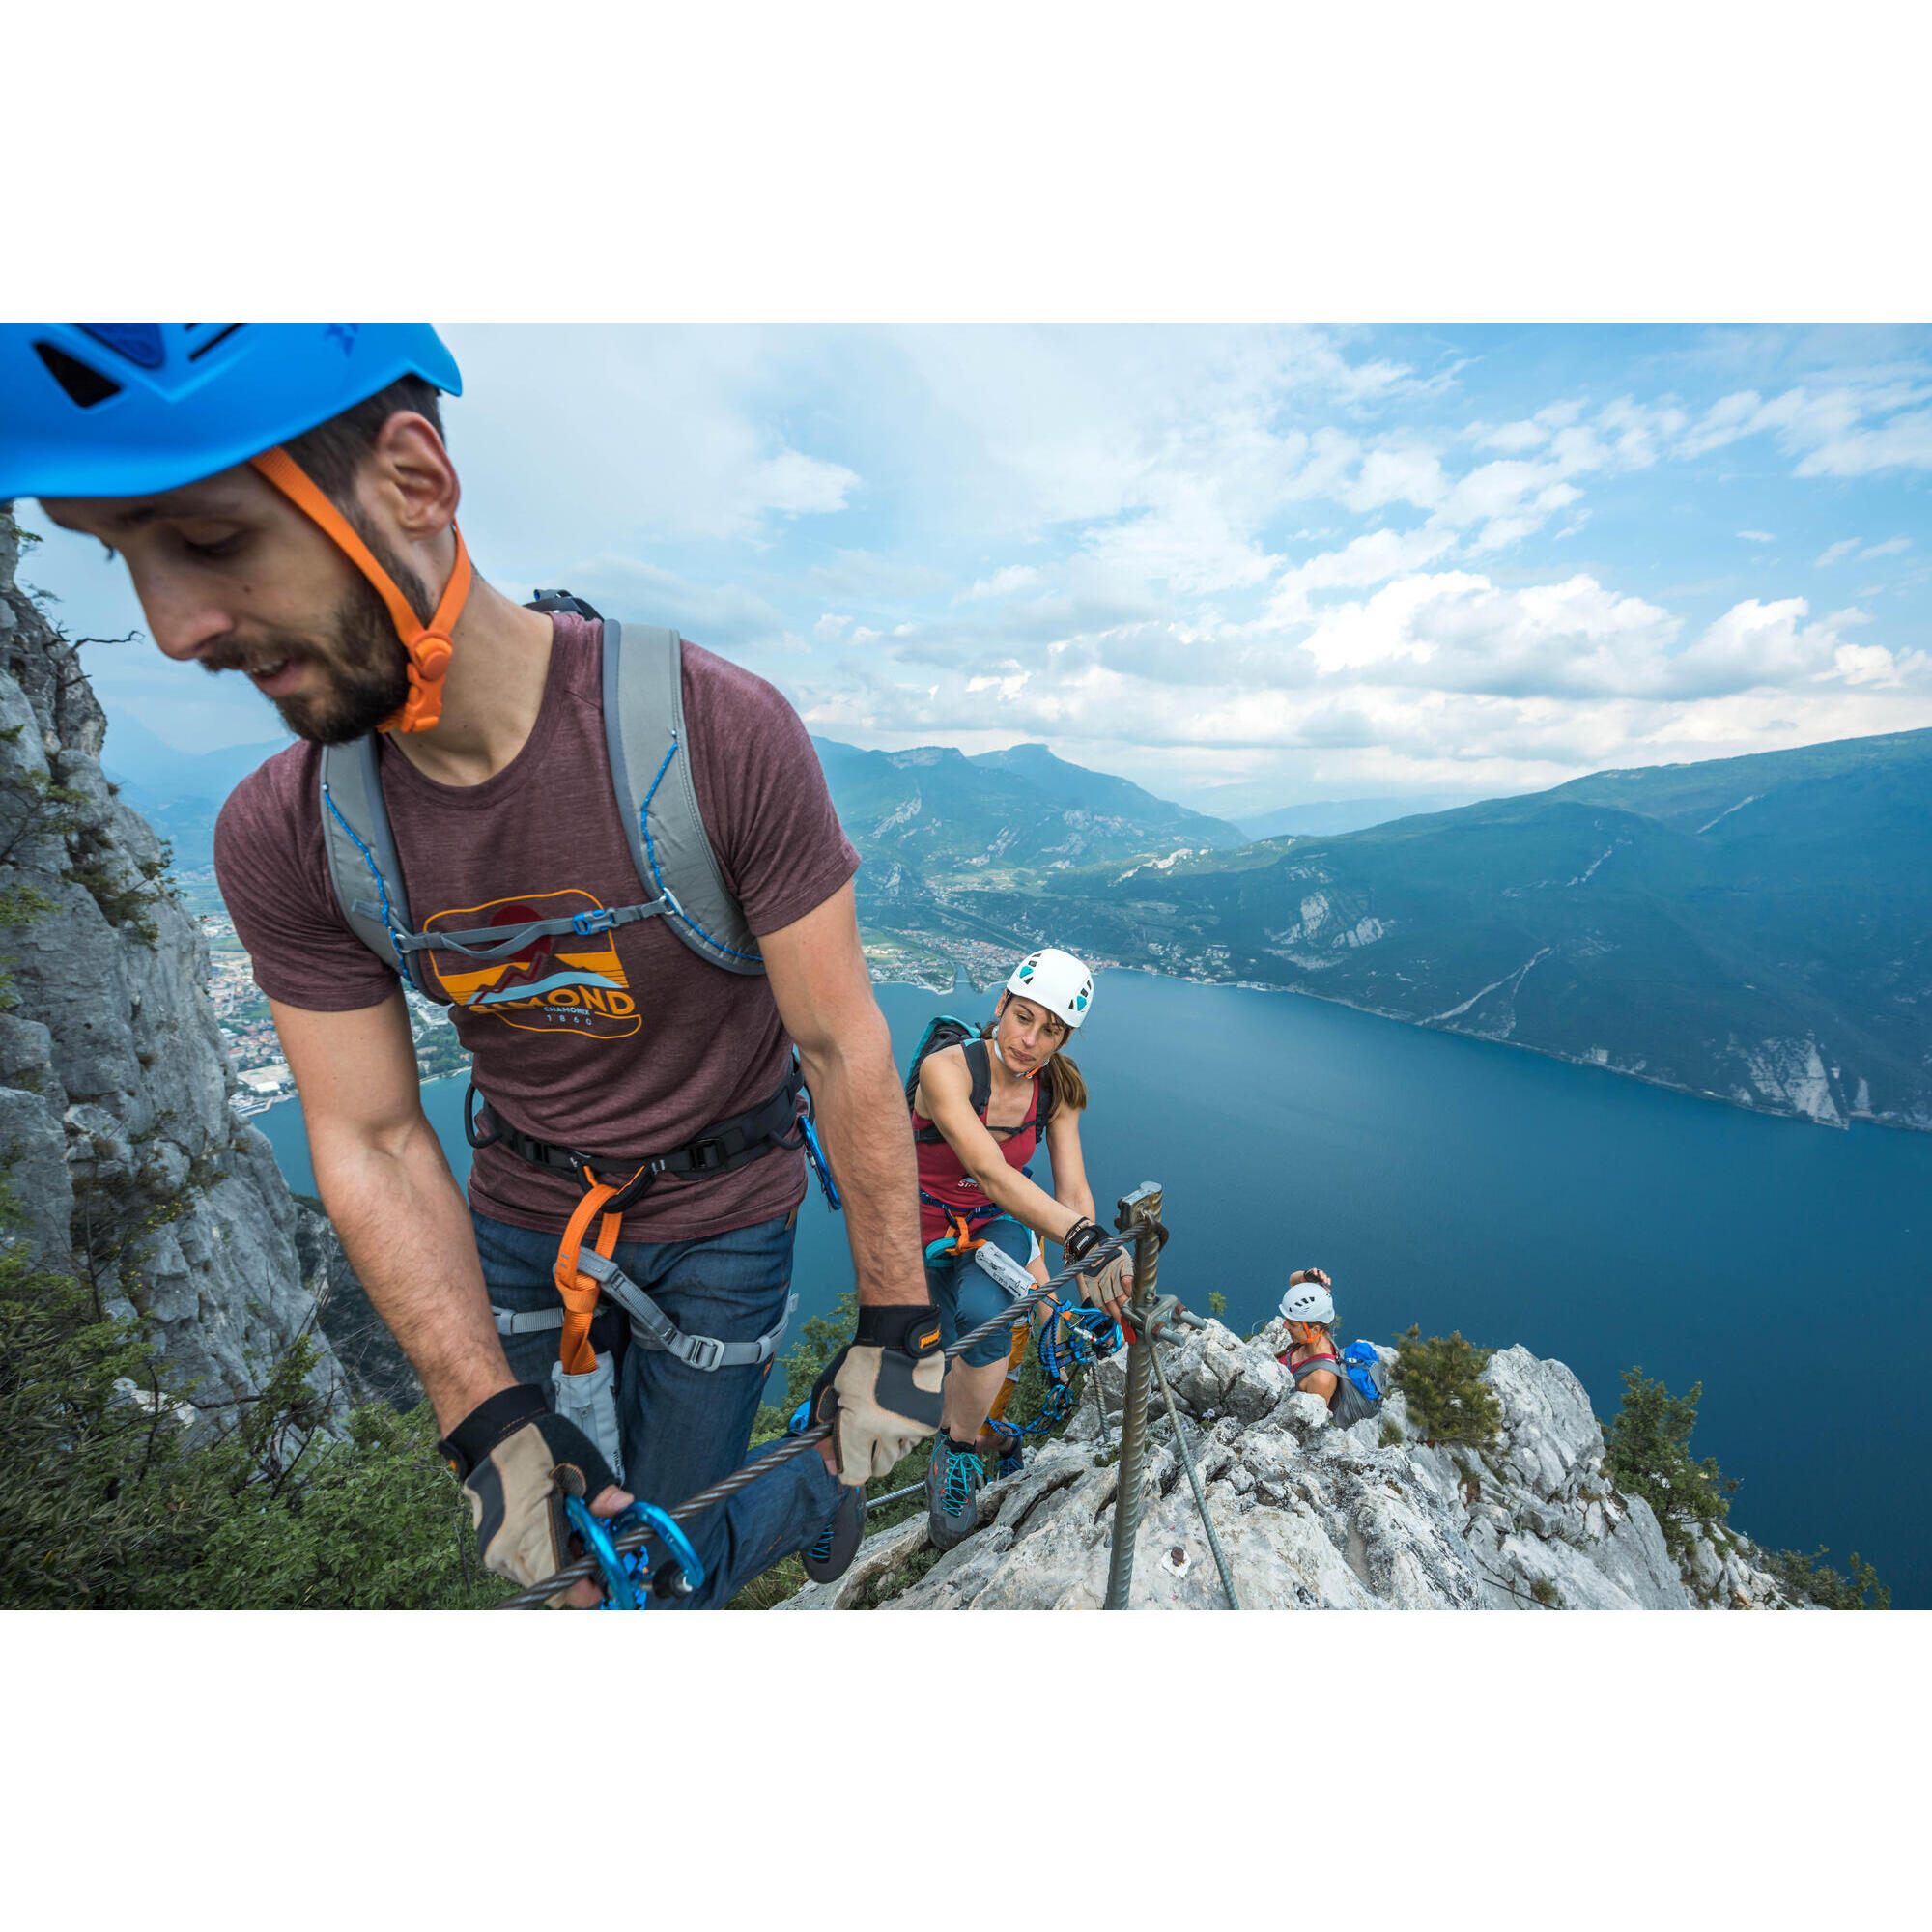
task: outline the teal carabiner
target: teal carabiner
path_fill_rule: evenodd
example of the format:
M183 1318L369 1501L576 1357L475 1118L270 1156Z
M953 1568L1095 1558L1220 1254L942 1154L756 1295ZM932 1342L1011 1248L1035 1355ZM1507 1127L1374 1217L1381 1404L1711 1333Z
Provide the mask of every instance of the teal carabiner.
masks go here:
M639 1594L640 1577L652 1595L689 1597L702 1586L707 1573L683 1530L665 1510L639 1499L612 1517L599 1520L578 1496L566 1497L566 1517L602 1571L605 1588L604 1609L642 1609ZM670 1562L654 1577L650 1576L644 1545L627 1552L616 1549L615 1539L636 1530L646 1531L661 1544Z

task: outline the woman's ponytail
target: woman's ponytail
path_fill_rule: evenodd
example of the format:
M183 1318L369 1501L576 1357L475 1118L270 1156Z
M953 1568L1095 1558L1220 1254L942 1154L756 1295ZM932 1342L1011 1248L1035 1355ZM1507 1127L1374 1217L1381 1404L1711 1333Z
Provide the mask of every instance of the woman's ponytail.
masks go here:
M1044 1071L1050 1084L1056 1110L1085 1111L1088 1104L1088 1092L1077 1065L1062 1050L1056 1052L1046 1065Z

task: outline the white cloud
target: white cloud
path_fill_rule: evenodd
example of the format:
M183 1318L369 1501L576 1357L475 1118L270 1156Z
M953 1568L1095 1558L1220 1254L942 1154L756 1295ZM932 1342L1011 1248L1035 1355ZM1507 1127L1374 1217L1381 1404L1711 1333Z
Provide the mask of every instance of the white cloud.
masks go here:
M1026 565L1009 565L987 578L977 581L960 597L960 601L1005 598L1040 585L1044 580L1036 568Z
M1303 621L1311 614L1309 593L1327 589L1367 587L1418 570L1445 554L1457 542L1455 531L1429 525L1403 533L1385 527L1355 538L1342 550L1321 554L1283 573L1269 609L1269 620L1280 625Z
M729 328L576 328L546 343L553 361L565 344L570 379L541 366L528 330L493 326L454 327L448 334L466 378L466 397L447 406L451 447L469 489L464 505L465 533L483 556L554 558L645 539L749 540L769 518L835 514L847 507L859 480L849 466L792 442L779 428L778 398L815 384L822 346L813 332Z
M1824 568L1832 566L1859 550L1861 540L1857 538L1835 541L1815 559L1814 568Z
M1747 436L1774 433L1783 453L1798 458L1794 475L1854 477L1900 468L1932 469L1932 410L1917 407L1932 399L1932 389L1916 381L1889 379L1841 382L1816 389L1796 385L1768 401L1754 388L1732 393L1714 404L1678 445L1678 454L1690 458L1718 450Z
M1753 529L1746 529L1736 532L1739 538L1756 544L1769 544L1776 541L1774 533Z
M1674 696L1704 696L1776 685L1831 674L1841 641L1832 623L1803 624L1809 608L1802 597L1766 604L1751 598L1729 609L1671 663L1662 686Z
M1481 574L1452 572L1402 579L1364 602L1326 611L1302 646L1324 678L1352 670L1382 682L1426 683L1438 690L1487 691L1509 696L1623 692L1655 680L1665 650L1677 634L1679 619L1641 599L1617 596L1584 574L1548 585L1505 590Z
M1449 489L1437 452L1423 444L1398 442L1374 448L1364 457L1356 480L1341 492L1341 499L1352 510L1363 514L1398 501L1423 509L1433 509L1441 503Z
M1932 410L1898 416L1876 429L1858 428L1828 436L1797 466L1798 476L1858 477L1895 468L1932 469Z
M746 480L750 496L759 509L790 514L832 513L845 508L848 492L860 482L857 474L842 466L809 457L794 449L786 449L750 469Z
M1834 664L1837 674L1846 685L1889 684L1893 686L1900 682L1899 668L1890 649L1876 645L1840 644L1834 652Z
M1129 519L1090 528L1082 540L1082 550L1101 567L1133 582L1163 582L1176 593L1208 593L1264 582L1280 562L1250 536L1215 488L1197 476L1177 475L1159 485L1157 506Z
M1867 547L1859 553L1861 560L1904 553L1911 548L1911 539L1903 535Z
M1547 426L1533 419L1524 419L1503 425L1480 437L1478 446L1499 450L1507 454L1518 454L1539 447L1548 440L1550 431Z

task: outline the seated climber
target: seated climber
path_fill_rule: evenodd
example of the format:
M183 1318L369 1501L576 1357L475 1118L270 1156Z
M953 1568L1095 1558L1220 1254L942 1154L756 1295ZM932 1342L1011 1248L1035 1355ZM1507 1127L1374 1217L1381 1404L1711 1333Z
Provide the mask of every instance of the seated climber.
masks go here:
M1340 1353L1333 1335L1334 1311L1330 1279L1320 1267L1298 1269L1292 1274L1278 1309L1287 1325L1290 1348L1276 1357L1293 1375L1296 1392L1316 1395L1332 1406L1340 1385L1339 1371Z
M1086 1178L1078 1126L1088 1094L1079 1071L1061 1050L1090 1011L1094 981L1083 962L1064 952L1047 948L1017 965L989 1022L979 1029L947 1017L926 1028L905 1083L917 1151L927 1283L947 1346L1012 1305L1008 1293L973 1257L989 1243L1042 1283L1047 1277L1033 1236L1055 1241L1074 1264L1103 1240ZM936 1548L952 1548L976 1528L978 1492L986 1479L977 1443L1006 1376L1011 1341L1004 1328L989 1335L954 1361L946 1377L942 1421L927 1477L928 1531ZM1083 1295L1118 1316L1128 1294L1130 1268L1118 1255L1082 1281ZM1052 1162L1053 1195L1030 1179L1026 1165L1043 1145Z

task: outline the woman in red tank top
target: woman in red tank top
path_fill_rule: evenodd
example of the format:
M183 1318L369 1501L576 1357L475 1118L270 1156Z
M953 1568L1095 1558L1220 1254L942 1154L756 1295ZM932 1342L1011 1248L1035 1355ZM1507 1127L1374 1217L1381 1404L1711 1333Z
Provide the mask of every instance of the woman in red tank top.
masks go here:
M1315 1394L1330 1404L1339 1386L1339 1352L1333 1335L1334 1313L1330 1278L1318 1266L1293 1272L1279 1308L1291 1346L1276 1357L1295 1378L1296 1392Z
M1088 1012L1094 989L1090 973L1073 955L1050 948L1020 962L1003 992L992 1022L978 1037L935 1048L919 1063L912 1100L928 1288L948 1345L1011 1305L1006 1291L973 1258L981 1245L994 1245L1044 1283L1045 1265L1033 1262L1034 1236L1060 1243L1073 1260L1100 1237L1084 1166L1078 1122L1088 1101L1084 1081L1062 1050ZM950 1548L973 1530L984 1473L977 1442L1006 1375L1009 1333L1001 1329L955 1359L947 1376L942 1424L928 1475L928 1527L937 1548ZM1102 1304L1117 1315L1125 1290L1125 1268L1113 1266L1097 1292ZM1052 1165L1051 1195L1023 1171L1043 1145Z

